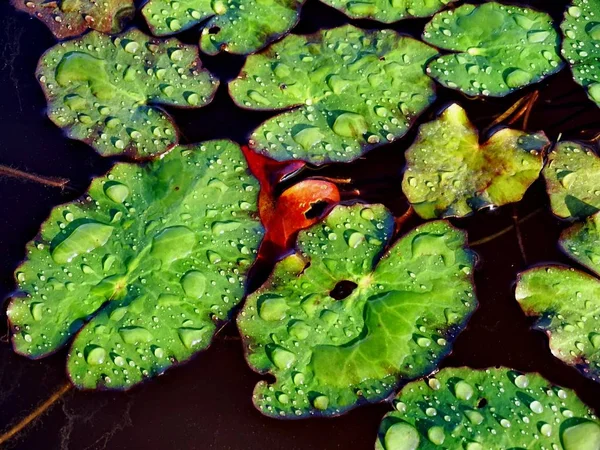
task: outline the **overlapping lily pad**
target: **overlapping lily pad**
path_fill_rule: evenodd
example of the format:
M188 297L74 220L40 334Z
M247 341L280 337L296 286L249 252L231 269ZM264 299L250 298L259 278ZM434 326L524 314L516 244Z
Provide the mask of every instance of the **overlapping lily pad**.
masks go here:
M474 257L465 247L466 235L443 221L430 222L411 231L392 247L388 248L394 225L391 214L382 205L356 205L335 207L324 222L300 233L297 252L278 263L266 284L250 296L237 319L244 340L248 363L259 372L276 376L275 383L259 382L255 388L254 401L261 412L272 417L300 417L308 415L336 415L361 403L379 401L391 393L399 381L429 373L443 356L449 352L452 342L476 306L471 275Z
M177 33L204 21L200 44L202 51L211 54L215 54L223 50L234 54L249 54L257 51L287 32L296 24L301 6L305 0L199 0L149 0L141 10L153 34L161 36Z
M341 11L350 17L356 19L371 19L386 23L391 23L405 18L428 17L457 0L429 0L427 1L399 0L322 0L321 1Z
M543 171L553 213L562 218L584 218L600 210L600 159L592 149L575 142L563 142L556 145L548 156L548 161Z
M402 184L403 192L417 213L424 218L456 216L461 217L484 207L497 206L519 201L533 182L538 178L543 165L543 151L550 143L543 133L529 133L505 128L495 133L485 143L479 144L479 132L470 122L464 110L458 104L452 104L437 119L421 126L417 140L406 152L407 167Z
M16 272L19 290L8 307L14 350L33 359L47 356L67 344L74 337L68 357L68 374L77 387L118 389L127 388L189 358L209 345L213 335L244 295L245 277L254 259L262 234L257 215L258 182L248 174L246 163L238 146L228 141L211 141L200 145L175 148L162 159L144 165L118 164L105 176L94 180L86 196L80 200L55 208L37 236L27 247L27 260Z
M469 95L503 96L530 84L538 82L561 69L563 64L559 54L559 37L549 15L526 8L504 5L493 2L488 2L478 6L467 4L455 9L438 13L426 27L423 36L425 41L440 48L452 52L431 61L427 69L428 73L444 86L459 90Z
M477 450L500 449L535 449L594 450L600 448L600 422L590 409L570 390L554 386L538 374L532 373L524 374L504 368L481 370L474 370L466 368L446 368L428 379L415 381L405 386L394 401L396 411L390 413L383 419L376 442L376 450L419 450L452 449Z
M574 0L565 14L565 19L561 25L564 37L562 48L562 53L571 67L575 81L585 88L590 99L600 106L600 0Z
M150 38L134 28L120 35L111 37L94 31L74 40L58 44L43 55L38 66L37 76L45 92L48 103L48 115L55 124L65 129L69 137L86 142L103 155L128 154L137 159L163 153L178 142L177 131L170 117L156 105L165 105L181 107L200 107L210 102L219 83L202 67L197 48L182 44L175 39L161 40Z
M117 33L123 30L124 25L132 18L135 12L134 0L10 0L14 7L40 19L51 31L59 39L77 36L90 29L96 30L105 33Z
M308 36L291 35L260 54L250 56L240 76L229 85L232 98L241 106L259 110L289 110L263 123L251 136L250 147L278 160L299 159L318 164L333 161L351 161L373 147L391 141L404 135L415 118L428 107L435 97L432 81L425 75L424 66L437 53L434 49L409 37L401 36L391 30L375 31L364 31L351 26L344 26Z

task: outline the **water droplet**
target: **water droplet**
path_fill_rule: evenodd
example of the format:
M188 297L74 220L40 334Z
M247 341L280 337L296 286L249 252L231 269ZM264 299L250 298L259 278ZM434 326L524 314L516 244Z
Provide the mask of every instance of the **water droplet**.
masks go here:
M290 368L295 361L295 355L291 352L279 346L274 346L270 348L269 357L273 363L276 367L283 370Z
M278 321L284 319L289 308L286 301L283 297L272 297L259 300L259 314L262 319L268 321Z
M469 384L463 380L459 380L454 387L454 392L456 397L461 400L466 401L470 400L474 393L473 387Z
M384 437L384 445L386 450L415 450L419 447L420 441L419 433L413 426L403 422L399 422L391 425L387 430Z
M439 426L435 426L428 429L428 437L431 442L436 445L440 445L444 443L445 437L444 429Z
M327 396L323 395L318 395L320 396L315 397L313 401L313 406L317 409L322 411L327 409L329 404L329 399Z
M587 420L576 425L565 428L561 434L564 450L598 450L600 447L600 426L593 422Z
M360 137L368 131L368 125L366 120L362 115L350 112L346 112L338 116L335 120L332 127L333 131L340 136L345 137L351 137L356 138Z
M106 350L103 348L98 346L90 345L85 349L86 359L87 363L91 365L99 365L104 363L106 356Z
M152 333L143 327L131 326L129 327L124 327L119 329L119 333L124 342L128 344L137 344L145 342L151 342L153 339Z
M123 184L119 183L106 183L104 190L106 196L116 203L123 203L129 194L129 188Z
M106 244L113 231L113 227L96 222L89 222L78 226L61 242L51 251L51 255L54 261L59 264L64 264L69 262L76 257L82 254L90 252Z
M178 333L181 341L187 349L191 349L195 347L202 342L206 332L206 328L193 328L186 327L178 329Z
M155 257L161 260L162 264L166 266L179 259L184 258L190 255L196 242L196 236L189 228L182 226L173 226L165 229L160 232L154 237L150 254Z
M181 282L182 287L185 293L188 297L195 298L201 298L205 291L206 282L206 278L201 272L192 270L188 272L182 277Z

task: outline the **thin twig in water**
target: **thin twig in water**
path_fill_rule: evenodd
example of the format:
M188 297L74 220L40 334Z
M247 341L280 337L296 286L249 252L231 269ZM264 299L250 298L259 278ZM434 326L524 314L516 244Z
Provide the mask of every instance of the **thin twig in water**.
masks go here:
M527 100L528 96L524 96L518 100L508 109L485 128L482 134L487 134L488 131L495 126L501 123L509 117Z
M412 206L410 206L405 213L401 216L397 218L395 218L395 233L398 234L403 226L414 214L414 210Z
M530 100L526 106L526 111L525 116L523 122L523 130L525 130L528 128L528 124L530 116L535 104L539 97L539 91L536 90L533 94Z
M527 258L524 244L521 232L519 227L519 223L518 212L516 205L513 205L513 211L512 218L519 247L523 261L527 266Z
M45 185L62 189L66 187L70 180L64 178L44 177L38 175L32 174L16 169L4 165L0 165L0 176L6 176L14 178L19 179L36 182Z
M485 237L473 242L468 243L472 247L476 246L483 245L498 238L511 231L515 228L515 224L513 224L491 235ZM521 224L527 221L536 215L543 211L544 208L539 208L519 220L518 223Z

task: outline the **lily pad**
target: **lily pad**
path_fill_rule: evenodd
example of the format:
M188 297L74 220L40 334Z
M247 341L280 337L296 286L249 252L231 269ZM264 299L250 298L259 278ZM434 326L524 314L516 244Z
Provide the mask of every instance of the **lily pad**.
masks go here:
M287 32L297 23L300 9L305 0L180 0L176 1L166 0L148 0L142 11L152 33L158 36L170 35L184 30L201 23L203 28L200 43L201 50L209 54L216 54L223 50L235 54L249 54L257 51Z
M211 141L200 145L175 148L162 159L143 165L119 163L105 176L94 180L86 196L80 200L54 208L38 236L27 246L27 260L16 272L19 290L8 306L14 351L34 359L48 356L73 340L68 357L68 373L74 384L82 388L124 389L164 371L171 366L184 361L209 345L212 337L244 295L245 277L253 261L263 233L257 217L258 182L248 174L246 163L238 146L228 141Z
M58 44L43 55L37 68L37 76L44 90L48 103L48 116L58 126L65 129L69 137L86 142L103 155L128 154L137 159L163 153L178 142L177 131L169 115L157 106L158 104L181 107L200 107L210 103L219 83L202 67L197 48L183 44L174 39L162 40L151 38L136 29L131 29L119 36L109 36L93 31L77 39Z
M321 1L341 11L348 16L355 19L370 19L379 21L385 23L390 23L407 18L418 18L431 16L446 6L457 0L434 0L422 1L400 0L322 0Z
M376 450L408 450L463 449L467 450L506 449L514 450L527 449L595 450L600 447L600 423L595 415L577 396L573 391L554 386L537 373L524 374L505 368L475 370L464 368L446 368L426 380L415 381L405 386L394 401L396 411L390 413L383 419L376 442Z
M565 13L565 18L561 26L564 37L562 48L562 54L567 60L571 68L575 81L585 88L590 99L600 106L600 0L574 0Z
M506 128L494 133L484 144L479 144L479 133L469 120L464 110L457 104L452 104L437 119L421 126L417 140L406 152L407 167L402 184L403 192L418 214L427 219L438 217L465 216L481 208L503 205L521 200L529 186L538 178L543 165L543 152L550 142L542 132L532 134Z
M423 38L426 42L453 53L432 60L427 69L428 73L444 86L461 91L469 95L503 96L531 84L536 83L561 69L563 64L559 54L559 36L549 15L526 8L503 5L492 1L478 6L467 4L455 9L438 13L425 28Z
M391 30L365 31L348 25L307 36L290 35L261 54L249 56L240 76L229 85L231 96L240 106L258 110L290 110L268 120L252 133L250 147L277 160L301 159L316 164L354 160L371 148L391 141L404 135L416 117L428 107L435 98L433 82L425 75L424 68L427 61L438 54L434 49L409 37L401 36Z
M118 33L123 30L124 26L135 15L135 8L133 0L11 0L12 5L16 8L38 18L49 28L56 38L61 39L77 36L90 29L96 30L105 33Z
M259 290L249 296L238 318L238 324L244 340L247 359L252 369L277 377L274 383L258 382L254 392L254 403L263 414L275 417L300 417L308 415L337 415L362 403L379 401L388 396L401 381L429 373L450 348L453 341L476 306L472 280L473 256L465 247L466 235L443 221L430 222L413 230L388 249L395 221L382 205L336 206L325 221L299 233L296 252L277 264L271 277Z
M543 175L545 179L553 213L562 218L584 218L600 210L600 158L592 149L575 142L563 142L556 145L548 156L548 161L543 171Z

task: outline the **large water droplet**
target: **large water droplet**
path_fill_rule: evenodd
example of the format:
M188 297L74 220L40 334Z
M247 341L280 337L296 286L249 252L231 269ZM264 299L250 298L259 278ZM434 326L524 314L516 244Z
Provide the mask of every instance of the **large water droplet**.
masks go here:
M110 237L113 231L113 227L97 222L89 222L78 226L61 242L52 250L51 255L54 261L59 264L64 264L69 262L74 258L81 254L88 253L106 244Z
M420 439L419 433L413 426L403 422L399 422L390 426L387 430L384 437L384 444L385 450L415 450L419 447Z
M178 332L180 339L186 348L191 349L201 343L206 333L206 328L193 328L185 327L179 329Z
M182 287L185 293L188 297L195 298L201 298L205 291L206 282L206 278L201 272L192 270L188 272L182 277L181 282Z
M91 365L99 365L105 362L106 355L106 350L103 348L98 346L90 345L85 351L87 363Z
M590 421L585 421L576 425L565 428L561 435L564 450L596 450L600 449L600 425Z
M155 236L152 244L151 255L161 260L163 265L167 265L179 259L184 258L190 255L196 242L195 234L188 228L183 226L175 226L164 229Z
M366 120L362 115L350 112L346 112L338 116L335 120L332 128L335 133L343 137L351 137L356 138L360 137L368 131L368 125Z
M287 310L289 309L287 303L283 297L273 297L269 298L266 298L260 301L259 302L259 314L262 319L268 321L278 321L284 319L286 315Z
M135 344L147 342L151 342L153 338L152 334L146 329L142 327L131 326L129 327L124 327L119 329L119 333L124 342L128 344Z

